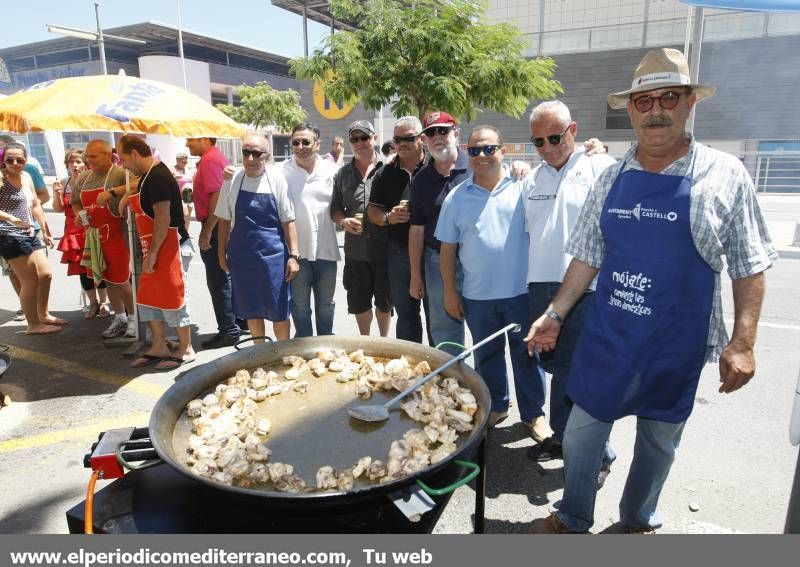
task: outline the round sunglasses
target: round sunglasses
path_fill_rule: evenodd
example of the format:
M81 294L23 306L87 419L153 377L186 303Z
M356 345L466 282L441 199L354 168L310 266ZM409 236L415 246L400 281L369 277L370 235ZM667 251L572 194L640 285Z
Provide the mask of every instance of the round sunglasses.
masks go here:
M656 100L659 104L662 109L669 110L674 109L678 103L682 93L672 91L668 91L659 96L646 95L635 99L632 102L637 111L642 113L650 111L653 107Z

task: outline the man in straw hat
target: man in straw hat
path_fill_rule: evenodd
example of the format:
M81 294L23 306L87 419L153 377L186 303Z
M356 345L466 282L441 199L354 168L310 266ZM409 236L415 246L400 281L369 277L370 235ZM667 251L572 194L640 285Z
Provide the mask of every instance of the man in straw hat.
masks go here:
M750 177L738 158L699 144L684 128L695 102L712 96L715 88L691 83L684 54L671 48L648 52L637 67L631 89L607 96L611 108L626 108L638 140L621 161L601 174L587 199L565 250L573 258L560 290L526 337L530 353L553 350L563 321L592 280L597 276L597 289L572 360L567 393L574 404L564 433L565 488L557 513L534 523L535 533L587 532L592 525L598 473L605 445L615 420L628 415L637 415L637 432L633 459L620 504L621 523L629 533L652 533L662 525L655 508L692 406L701 370L706 362L719 360L720 393L732 393L746 384L755 373L754 342L764 291L764 272L778 258L766 230ZM728 339L722 316L720 281L725 256L735 299L733 336Z

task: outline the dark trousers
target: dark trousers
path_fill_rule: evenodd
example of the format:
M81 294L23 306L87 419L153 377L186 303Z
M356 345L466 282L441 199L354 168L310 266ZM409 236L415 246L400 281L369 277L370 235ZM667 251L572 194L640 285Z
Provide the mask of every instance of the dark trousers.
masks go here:
M395 328L396 338L414 342L422 343L422 321L420 313L420 307L422 302L426 315L426 328L429 344L434 345L430 335L427 301L421 301L409 295L410 279L410 260L407 246L402 246L390 240L388 244L387 262L391 297L397 316Z
M214 312L219 332L227 335L238 336L240 331L232 307L232 288L230 275L219 266L217 229L216 225L212 232L210 241L211 247L207 250L201 250L201 257L205 267L207 287L211 296Z

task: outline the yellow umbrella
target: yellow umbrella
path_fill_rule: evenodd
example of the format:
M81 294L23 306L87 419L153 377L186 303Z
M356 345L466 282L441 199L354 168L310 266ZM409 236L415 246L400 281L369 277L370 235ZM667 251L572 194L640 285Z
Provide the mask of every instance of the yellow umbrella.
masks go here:
M119 131L131 133L163 134L178 137L223 137L234 138L244 136L245 128L197 96L178 87L156 81L121 75L100 75L59 79L41 83L0 100L0 130L19 132L54 130L59 131Z

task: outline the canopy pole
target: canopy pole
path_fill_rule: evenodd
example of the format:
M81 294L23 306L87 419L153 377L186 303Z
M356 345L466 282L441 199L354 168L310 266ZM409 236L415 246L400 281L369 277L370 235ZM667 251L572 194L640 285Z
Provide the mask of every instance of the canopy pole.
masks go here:
M103 32L102 27L101 29L99 10L100 4L99 0L94 2L95 8L96 21L97 29L97 38L102 69L103 75L108 75L105 51Z
M181 63L183 79L183 88L188 91L188 87L184 49L182 33L181 12L181 7L180 0L176 0L177 8L178 37L178 43L179 55Z
M689 62L691 81L692 85L699 83L699 70L701 49L704 27L704 8L700 6L695 7L692 43L691 52ZM687 132L692 133L694 129L696 106L692 110L686 128Z

